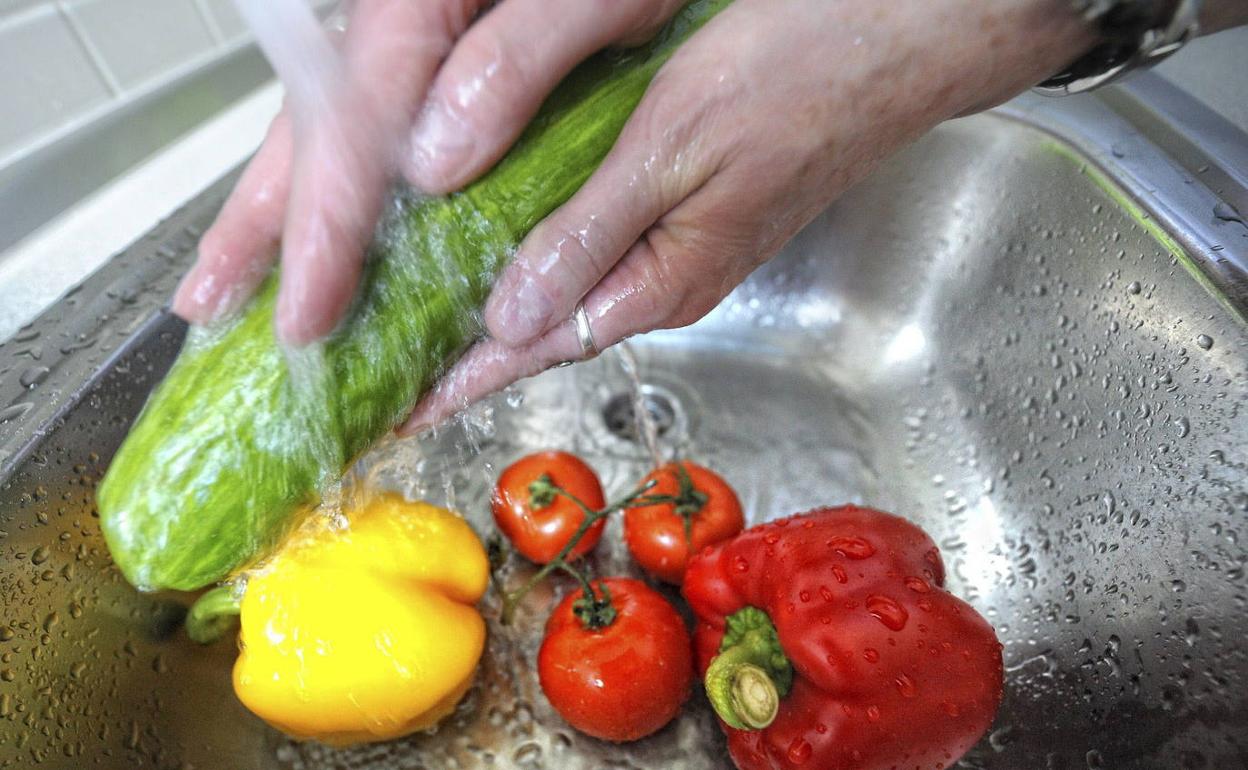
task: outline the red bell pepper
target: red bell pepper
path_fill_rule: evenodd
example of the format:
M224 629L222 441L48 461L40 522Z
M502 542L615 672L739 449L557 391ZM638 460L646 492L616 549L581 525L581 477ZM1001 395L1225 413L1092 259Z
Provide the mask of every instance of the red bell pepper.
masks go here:
M724 726L731 755L740 770L773 770L797 768L875 770L949 767L971 748L989 727L1001 700L1003 677L1001 647L992 628L972 607L943 589L944 569L937 547L921 529L902 518L869 509L849 506L818 510L752 528L695 556L686 573L683 591L697 618L695 650L708 695Z

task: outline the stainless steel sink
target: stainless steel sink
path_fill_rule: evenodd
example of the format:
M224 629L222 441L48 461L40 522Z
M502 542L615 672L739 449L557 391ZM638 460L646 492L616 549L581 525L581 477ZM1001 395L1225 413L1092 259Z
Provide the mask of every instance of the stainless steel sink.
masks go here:
M663 451L700 459L734 482L754 522L824 504L863 502L913 517L942 545L953 588L993 621L1005 645L1007 692L996 726L961 766L981 768L1224 768L1248 764L1248 510L1248 333L1242 268L1248 249L1244 138L1146 77L1125 91L1055 103L1024 99L990 114L943 125L846 196L703 321L687 329L647 335L632 342L649 408L659 416ZM245 712L230 692L231 644L199 649L179 629L188 595L137 595L110 564L93 512L92 489L146 394L172 359L185 329L159 308L230 180L226 180L102 270L0 352L0 768L570 768L729 767L722 741L698 694L682 719L651 739L623 748L574 734L546 705L531 673L537 634L554 593L534 597L515 630L492 626L489 656L465 705L436 734L344 751L287 742ZM389 443L360 463L366 483L454 504L484 533L490 529L485 497L491 475L512 458L537 447L573 448L591 460L613 492L625 490L648 466L630 424L630 383L615 354L526 381L424 442ZM603 548L595 563L602 573L631 570L620 549ZM527 567L510 563L505 578L519 581Z

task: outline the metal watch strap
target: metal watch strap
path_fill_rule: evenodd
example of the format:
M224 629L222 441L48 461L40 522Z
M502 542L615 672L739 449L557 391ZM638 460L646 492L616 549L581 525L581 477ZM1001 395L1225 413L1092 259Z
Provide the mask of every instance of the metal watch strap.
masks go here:
M1199 13L1204 0L1074 0L1075 9L1084 19L1098 27L1103 41L1061 73L1041 83L1034 89L1043 95L1060 96L1089 91L1117 80L1133 70L1153 66L1176 51L1197 35Z

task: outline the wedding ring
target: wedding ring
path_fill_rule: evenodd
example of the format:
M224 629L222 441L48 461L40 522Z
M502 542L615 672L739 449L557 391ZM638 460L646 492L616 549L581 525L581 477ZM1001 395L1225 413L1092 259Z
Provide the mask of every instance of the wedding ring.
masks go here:
M587 359L596 357L600 352L595 342L587 313L582 301L576 305L573 317L577 339L581 349L582 356Z

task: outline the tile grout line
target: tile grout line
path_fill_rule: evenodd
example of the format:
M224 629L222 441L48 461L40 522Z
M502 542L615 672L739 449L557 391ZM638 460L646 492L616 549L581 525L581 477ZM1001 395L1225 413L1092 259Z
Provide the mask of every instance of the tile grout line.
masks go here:
M123 90L119 82L99 51L89 37L74 13L69 9L66 0L58 0L55 4L56 9L68 26L113 97L121 97Z

